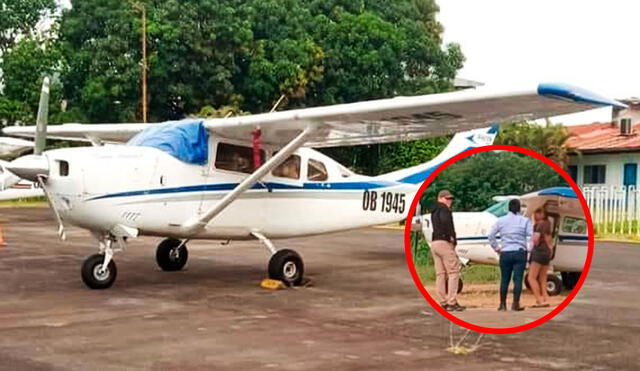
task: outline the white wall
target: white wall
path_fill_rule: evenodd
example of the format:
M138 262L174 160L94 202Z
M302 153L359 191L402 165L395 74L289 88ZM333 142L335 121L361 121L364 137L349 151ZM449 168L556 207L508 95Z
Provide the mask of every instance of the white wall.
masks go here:
M601 154L582 154L582 156L571 156L570 165L577 165L578 167L577 182L579 186L618 186L623 184L623 178L624 164L631 163L637 163L640 170L640 152L631 152L627 153ZM584 184L584 165L605 165L606 167L605 184ZM640 186L640 176L637 176L638 182Z

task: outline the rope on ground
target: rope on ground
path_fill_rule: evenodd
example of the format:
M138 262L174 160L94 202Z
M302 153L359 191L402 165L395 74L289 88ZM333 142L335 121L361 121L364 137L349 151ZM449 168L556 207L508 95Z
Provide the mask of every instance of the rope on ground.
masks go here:
M469 346L464 346L463 343L468 336L472 331L467 329L463 336L458 340L454 347L454 341L453 328L454 326L452 321L450 324L449 335L450 333L449 339L450 347L446 350L456 355L467 355L479 349L481 345L480 342L484 335L483 333L480 333L474 344Z

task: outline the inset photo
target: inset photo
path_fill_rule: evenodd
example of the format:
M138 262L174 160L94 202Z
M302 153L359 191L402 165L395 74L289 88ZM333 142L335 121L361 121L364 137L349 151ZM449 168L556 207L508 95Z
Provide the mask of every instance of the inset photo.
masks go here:
M586 264L590 255L590 217L582 196L566 174L550 166L550 160L528 154L529 150L490 150L485 147L476 153L460 159L448 166L442 165L423 193L418 192L419 202L413 222L409 248L414 279L427 299L438 311L463 323L487 329L506 329L532 327L552 317L571 300L588 268Z

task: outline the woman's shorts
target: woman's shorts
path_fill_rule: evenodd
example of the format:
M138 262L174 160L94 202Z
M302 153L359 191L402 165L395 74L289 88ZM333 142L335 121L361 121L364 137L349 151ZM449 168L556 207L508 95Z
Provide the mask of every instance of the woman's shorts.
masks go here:
M549 248L545 246L537 246L533 248L531 255L531 263L535 262L542 265L549 265L551 260L551 252Z

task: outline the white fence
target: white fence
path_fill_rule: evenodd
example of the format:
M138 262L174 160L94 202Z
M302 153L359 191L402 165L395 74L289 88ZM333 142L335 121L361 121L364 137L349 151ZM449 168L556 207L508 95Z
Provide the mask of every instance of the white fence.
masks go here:
M640 189L634 186L602 186L600 187L584 187L582 190L590 210L596 234L603 234L607 233L632 235L631 234L640 235L640 227L638 223L640 222Z

